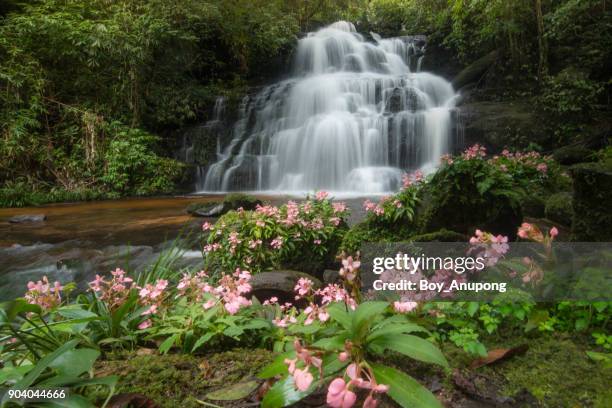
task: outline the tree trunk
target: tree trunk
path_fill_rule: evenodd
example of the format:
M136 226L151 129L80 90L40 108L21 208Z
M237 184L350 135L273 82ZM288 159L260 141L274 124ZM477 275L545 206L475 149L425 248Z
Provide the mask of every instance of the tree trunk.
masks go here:
M542 9L542 4L541 0L534 0L534 6L536 18L537 25L538 41L539 59L538 66L538 81L541 83L546 75L548 74L547 57L547 47L546 40L544 36L544 29Z

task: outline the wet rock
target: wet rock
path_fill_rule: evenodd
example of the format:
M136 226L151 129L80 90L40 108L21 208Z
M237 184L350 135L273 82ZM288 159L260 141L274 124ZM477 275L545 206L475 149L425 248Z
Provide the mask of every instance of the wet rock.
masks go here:
M468 96L459 107L459 120L463 127L465 142L467 146L477 143L485 146L489 153L498 153L505 148L524 149L531 143L546 145L550 135L539 115L530 104L524 101L472 101Z
M281 303L288 301L294 302L294 288L297 282L301 278L307 278L313 281L313 287L318 288L322 286L320 281L307 273L291 270L278 270L272 271L262 272L253 276L251 283L252 288L251 295L262 301L273 296L277 297Z
M338 283L341 279L340 275L338 270L326 269L323 273L323 282L326 284L331 284Z
M27 214L23 215L20 215L12 217L9 220L10 223L20 224L21 223L33 223L42 222L46 220L46 215L42 214Z
M197 209L190 214L201 217L218 217L226 213L230 209L226 209L226 205L223 203L215 204L202 207Z

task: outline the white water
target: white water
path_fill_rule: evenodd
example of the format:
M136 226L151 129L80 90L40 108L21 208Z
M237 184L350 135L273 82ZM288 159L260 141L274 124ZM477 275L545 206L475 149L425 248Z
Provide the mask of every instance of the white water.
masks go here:
M398 190L404 171L419 169L429 171L438 165L440 156L451 149L452 116L456 95L450 83L440 77L424 72L411 72L409 66L420 67L422 56L417 56L417 43L401 39L382 39L374 34L375 43L365 41L351 23L339 22L308 35L299 41L292 78L267 87L254 97L246 97L241 105L240 117L232 132L232 139L218 155L218 161L210 166L198 189L209 192L232 191L279 191L285 193L310 192L317 190L358 194L376 194Z

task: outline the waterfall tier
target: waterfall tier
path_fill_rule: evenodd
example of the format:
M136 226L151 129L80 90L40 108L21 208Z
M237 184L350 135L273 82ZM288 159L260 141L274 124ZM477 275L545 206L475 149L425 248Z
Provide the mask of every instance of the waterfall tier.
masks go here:
M255 95L243 98L238 120L233 127L229 142L221 140L216 162L210 166L198 186L202 191L259 191L310 192L317 190L371 194L390 192L399 189L402 173L409 170L436 168L441 155L449 152L452 146L453 114L456 95L450 83L442 78L419 70L424 44L423 37L383 39L372 33L375 42L367 42L349 22L337 22L307 36L299 41L294 63L293 77L265 88Z

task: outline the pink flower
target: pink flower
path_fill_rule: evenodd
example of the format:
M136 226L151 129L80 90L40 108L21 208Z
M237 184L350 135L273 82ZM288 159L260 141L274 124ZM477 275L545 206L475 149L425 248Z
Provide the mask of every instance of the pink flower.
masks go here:
M554 239L558 234L559 233L557 228L556 227L552 227L549 232L551 239Z
M149 318L138 325L138 329L143 330L151 327L152 326L152 322Z
M337 202L332 204L332 207L335 214L345 212L347 208L345 203L343 202Z
M330 194L324 191L318 191L315 196L316 200L321 201L327 199L329 195Z
M410 312L416 308L418 307L418 303L410 301L404 302L395 301L393 304L394 310L399 313L406 313Z
M339 361L344 362L348 360L349 356L349 354L345 351L344 351L340 353L338 357Z
M309 371L307 367L303 369L295 369L293 374L294 380L296 387L299 391L306 391L310 386L313 380L313 375Z
M282 247L283 243L283 238L279 236L280 237L278 237L274 239L270 242L270 246L275 249L279 249Z
M545 174L547 172L548 168L546 164L547 163L541 163L537 165L536 169L540 172Z
M378 400L374 399L372 394L371 394L369 395L368 395L363 404L363 408L376 408L378 404Z
M348 386L345 381L341 378L336 378L329 385L327 394L326 401L328 405L334 408L350 408L355 404L356 400L356 394L348 389Z
M305 296L311 292L313 283L310 279L306 278L300 278L294 288L294 291L299 295L295 297L297 298Z
M213 227L211 223L207 222L205 222L202 226L203 231L207 231L212 229L212 227Z

